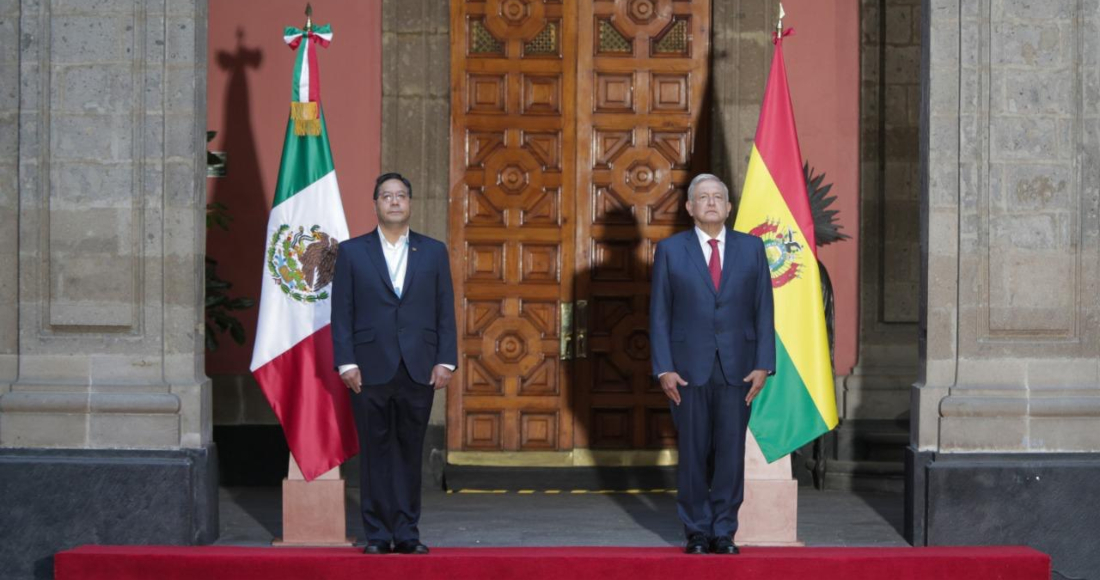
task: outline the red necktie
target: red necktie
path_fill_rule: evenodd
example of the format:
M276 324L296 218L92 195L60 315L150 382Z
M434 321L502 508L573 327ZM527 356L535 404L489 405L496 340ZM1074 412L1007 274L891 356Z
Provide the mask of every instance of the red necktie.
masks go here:
M708 267L715 289L718 290L721 276L721 264L718 249L718 239L711 239L707 241L711 247L711 253Z

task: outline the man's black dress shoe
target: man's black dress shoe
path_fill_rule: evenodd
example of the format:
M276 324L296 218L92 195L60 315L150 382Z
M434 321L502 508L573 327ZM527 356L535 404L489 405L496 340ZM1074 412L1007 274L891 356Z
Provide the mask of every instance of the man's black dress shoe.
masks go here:
M715 554L735 555L739 554L739 550L730 537L718 537L713 539L710 546L710 551Z
M705 537L701 534L692 534L688 536L686 547L683 551L687 554L698 555L707 553L707 542Z
M387 554L391 552L390 544L387 542L368 542L364 548L362 553L372 555L383 554Z
M429 548L418 541L412 541L410 542L406 542L395 545L395 552L402 554L429 554Z

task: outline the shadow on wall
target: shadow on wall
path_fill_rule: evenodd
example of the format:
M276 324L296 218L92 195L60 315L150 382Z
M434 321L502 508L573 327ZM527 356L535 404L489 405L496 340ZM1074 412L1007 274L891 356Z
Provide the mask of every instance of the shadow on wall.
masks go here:
M224 204L233 220L227 231L215 228L207 231L207 253L219 263L219 274L233 285L232 294L259 299L268 206L265 183L260 167L255 131L251 121L249 71L258 70L264 58L262 49L246 47L244 27L237 28L237 46L234 52L218 51L216 60L217 66L229 75L224 101L225 117L221 127L210 127L218 132L222 148L227 154L227 176L209 181L208 200ZM223 340L218 351L209 355L208 368L216 368L227 361L247 361L251 357L239 351L251 349L258 308L253 308L237 314L246 330L247 341L243 346ZM220 368L218 372L247 372L247 368L232 369Z
M646 337L645 349L637 354L631 372L644 374L647 391L660 393L660 387L652 376L649 354L649 303L652 251L645 256L646 224L642 222L649 213L645 205L637 205L635 211L606 217L617 225L604 227L621 232L615 238L617 242L630 242L629 258L633 263L625 266L625 271L632 273L634 283L642 282L636 290L647 297L641 319L645 325L628 329L628 333L642 332ZM619 494L611 495L617 505L637 524L672 545L681 545L683 537L682 526L673 504L645 494ZM692 228L694 222L686 210L687 186L691 178L700 173L710 172L708 149L711 142L710 132L711 82L708 77L699 119L693 133L693 142L690 146L691 155L686 178L673 185L678 197L674 221L678 232ZM676 487L675 467L631 468L598 466L594 468L599 482L598 489L651 488L671 489ZM624 264L602 264L594 260L591 269L577 272L577 279L587 281L587 297L592 305L596 305L604 287L610 296L619 296L621 282L615 282L624 270ZM647 446L676 449L676 434L670 418L663 429L647 438ZM591 415L580 417L580 413L591 413L592 409L576 408L575 430L589 430L587 439L593 447L598 447L599 434L593 432L595 418ZM576 376L576 385L594 387L599 386L602 372L593 359L589 364L577 366L594 374L590 380ZM589 316L589 329L593 329L600 312L592 307ZM662 409L651 409L657 413L668 408L667 401ZM651 249L661 239L652 239ZM625 378L637 388L630 375ZM622 348L621 344L611 348Z

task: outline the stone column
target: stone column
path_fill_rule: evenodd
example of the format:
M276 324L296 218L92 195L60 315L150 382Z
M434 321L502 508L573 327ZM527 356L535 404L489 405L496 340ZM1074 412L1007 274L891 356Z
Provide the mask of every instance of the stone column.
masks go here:
M903 452L908 433L909 391L918 374L917 325L920 275L919 196L920 26L921 19L920 0L861 0L861 91L860 332L858 364L838 385L838 411L842 422L836 432L835 460L828 462L828 487L901 490L903 479Z
M710 78L710 128L709 161L710 171L728 184L732 195L739 196L744 184L744 169L748 164L759 119L760 108L772 56L772 34L775 29L776 8L772 3L762 0L732 0L712 3L712 53Z
M1100 536L1100 322L1100 91L1098 80L1100 9L1096 1L1061 0L1048 2L926 0L923 7L922 209L921 375L912 395L912 437L908 455L907 531L915 544L1027 544L1054 555L1054 568L1069 577L1100 569L1100 555L1085 539Z
M448 238L450 126L450 3L437 0L383 0L382 77L382 129L381 168L383 172L398 171L410 180L414 191L411 229L447 243ZM445 424L446 400L444 391L437 391L425 444L425 468L424 485L440 489L446 451Z
M191 543L212 541L217 535L216 465L211 440L210 387L203 370L206 0L80 2L73 0L24 0L3 16L0 63L19 62L18 83L3 82L0 123L14 124L9 106L18 90L18 145L9 129L0 140L0 179L11 181L10 166L18 165L18 212L5 186L0 205L8 237L0 261L6 266L7 299L0 311L0 371L8 382L0 390L0 510L6 516L0 538L0 566L21 578L49 561L28 562L79 543ZM0 64L0 74L15 79L10 64ZM18 318L9 307L17 296ZM9 371L13 356L19 372ZM18 247L18 261L8 257Z

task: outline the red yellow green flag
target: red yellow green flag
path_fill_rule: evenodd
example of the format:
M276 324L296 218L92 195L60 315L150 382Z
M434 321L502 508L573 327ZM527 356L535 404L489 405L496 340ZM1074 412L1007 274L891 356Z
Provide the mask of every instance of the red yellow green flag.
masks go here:
M776 338L776 371L754 403L749 425L767 461L775 461L835 427L838 422L832 368L828 343L813 224L782 50L782 34L775 37L775 50L734 229L762 238L771 270L774 299Z

